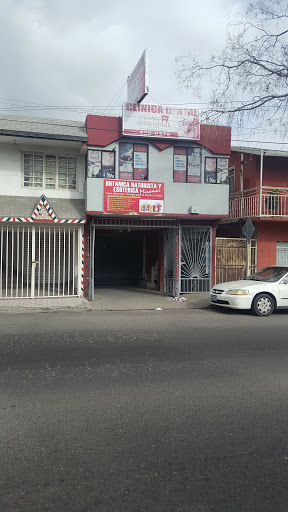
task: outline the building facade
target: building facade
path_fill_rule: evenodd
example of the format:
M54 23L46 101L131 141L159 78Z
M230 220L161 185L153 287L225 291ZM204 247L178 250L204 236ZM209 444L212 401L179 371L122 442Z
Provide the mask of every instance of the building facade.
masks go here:
M287 229L288 213L288 183L287 172L288 152L248 148L232 148L229 164L229 180L230 184L229 205L229 218L222 221L217 231L217 236L222 237L240 239L241 235L241 230L248 218L252 220L255 230L252 239L255 249L255 268L260 269L266 266L278 264L288 264L288 233Z
M84 226L86 219L85 213L84 190L87 134L83 123L45 119L10 116L0 116L0 174L1 180L0 203L0 298L72 296L83 294L84 284Z
M93 299L94 287L109 285L137 286L155 289L174 296L184 293L207 292L214 281L216 227L221 219L228 216L228 157L230 153L231 132L229 127L200 125L200 140L195 141L164 139L156 136L152 137L123 135L122 118L89 115L86 119L87 141L88 148L85 187L85 198L88 235L85 248L87 254L84 284L85 294Z

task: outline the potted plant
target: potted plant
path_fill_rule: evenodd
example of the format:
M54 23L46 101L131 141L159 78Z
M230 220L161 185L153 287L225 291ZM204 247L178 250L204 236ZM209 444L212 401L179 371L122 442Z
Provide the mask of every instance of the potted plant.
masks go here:
M276 188L269 190L269 196L265 198L265 203L268 209L268 210L272 210L274 211L278 208L279 200L279 196L280 190Z

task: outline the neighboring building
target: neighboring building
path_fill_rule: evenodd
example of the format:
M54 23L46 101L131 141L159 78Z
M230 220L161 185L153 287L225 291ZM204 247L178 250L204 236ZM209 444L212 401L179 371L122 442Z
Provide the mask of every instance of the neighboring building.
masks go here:
M252 265L247 271L263 268L268 265L281 264L288 265L288 176L287 172L288 160L288 152L267 150L240 147L232 149L231 156L229 162L229 186L230 190L229 201L229 218L222 221L217 231L217 237L221 237L227 248L228 239L231 239L231 244L238 239L240 245L241 229L249 217L255 228L252 241L252 247L249 256ZM234 268L236 264L245 276L245 259L242 258L242 268L240 253L236 248L234 252ZM225 262L233 267L232 257L230 254L230 262ZM239 274L230 277L241 277Z
M1 181L0 202L0 297L11 297L73 296L83 294L83 254L84 248L83 237L85 218L84 187L85 173L86 133L84 123L42 118L32 118L0 115L0 177Z
M90 243L90 257L89 274L85 274L85 287L89 283L89 297L93 299L95 286L112 285L138 286L153 288L175 296L181 293L206 292L214 282L215 266L215 246L216 228L220 220L228 216L228 158L230 154L231 132L230 127L200 125L200 139L196 141L127 135L122 134L122 118L89 115L86 119L88 142L86 188L86 209Z

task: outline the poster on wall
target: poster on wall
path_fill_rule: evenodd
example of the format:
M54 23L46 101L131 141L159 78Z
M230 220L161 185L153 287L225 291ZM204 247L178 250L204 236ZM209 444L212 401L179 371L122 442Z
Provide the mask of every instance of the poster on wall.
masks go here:
M208 184L213 184L217 183L217 179L216 168L217 159L215 158L207 157L205 160L205 165L204 182Z
M102 177L101 158L101 151L95 150L88 150L88 154L87 173L87 177L93 177L91 178L98 177Z
M154 215L164 213L164 183L157 183L141 181L108 180L104 180L104 192L103 196L104 200L103 209L104 213L132 213Z
M188 148L188 173L187 180L188 182L199 183L201 182L201 148Z
M145 152L135 151L134 154L134 168L141 169L147 169L147 153Z
M181 148L175 147L174 150L174 173L173 177L174 181L181 182L186 182L187 164L186 148Z
M104 151L102 154L102 177L104 178L108 178L113 179L115 176L115 153L113 152Z
M147 179L148 177L148 162L147 145L135 144L134 147L134 177L136 180L141 179Z
M224 184L228 184L228 158L217 158L217 183Z
M186 172L186 154L174 154L174 171L182 171Z
M131 179L133 178L133 144L126 143L124 144L120 144L119 147L119 171L120 175L122 178Z

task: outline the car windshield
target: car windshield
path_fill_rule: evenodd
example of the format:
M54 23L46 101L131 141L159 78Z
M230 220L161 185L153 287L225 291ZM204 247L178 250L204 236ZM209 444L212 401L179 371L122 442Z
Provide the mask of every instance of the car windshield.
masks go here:
M288 271L288 267L266 267L251 275L246 277L245 280L263 281L268 282L276 282L282 278Z

